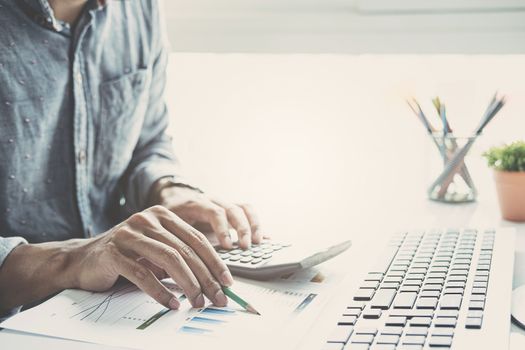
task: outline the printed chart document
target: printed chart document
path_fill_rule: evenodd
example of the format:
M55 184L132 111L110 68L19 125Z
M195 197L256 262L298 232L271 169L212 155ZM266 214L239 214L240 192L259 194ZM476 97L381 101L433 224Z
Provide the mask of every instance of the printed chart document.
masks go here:
M8 329L62 338L137 349L189 348L196 349L224 346L229 349L264 348L275 345L279 348L293 348L305 333L342 278L338 276L323 274L320 268L305 270L272 282L259 282L237 279L232 289L261 312L261 316L250 314L230 300L227 307L219 308L209 304L202 308L192 308L177 285L170 280L163 281L181 300L180 310L168 310L131 284L121 284L104 293L96 293L78 290L66 290L42 304L8 319L0 327Z

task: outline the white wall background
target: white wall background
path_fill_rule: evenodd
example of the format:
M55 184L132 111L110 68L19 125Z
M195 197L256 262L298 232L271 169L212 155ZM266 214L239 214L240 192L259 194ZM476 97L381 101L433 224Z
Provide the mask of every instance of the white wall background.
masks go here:
M165 9L169 34L174 52L204 52L349 53L525 53L525 0L298 0L165 0Z

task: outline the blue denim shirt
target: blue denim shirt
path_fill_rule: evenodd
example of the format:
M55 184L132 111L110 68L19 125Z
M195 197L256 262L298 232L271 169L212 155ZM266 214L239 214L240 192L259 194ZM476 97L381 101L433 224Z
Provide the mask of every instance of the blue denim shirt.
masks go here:
M154 182L163 176L176 176L178 172L170 138L165 133L169 120L163 97L167 56L166 42L157 0L109 1L105 2L90 0L74 29L56 19L47 0L0 0L0 266L13 248L24 242L40 242L92 236L107 230L131 213L145 208L149 191Z

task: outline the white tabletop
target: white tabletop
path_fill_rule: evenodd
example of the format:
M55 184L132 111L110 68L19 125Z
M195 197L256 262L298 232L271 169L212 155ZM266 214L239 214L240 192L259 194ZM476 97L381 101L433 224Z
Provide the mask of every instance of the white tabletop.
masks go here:
M171 128L176 148L188 176L205 190L233 201L248 201L257 206L267 233L292 239L311 239L315 237L349 237L356 241L381 244L390 234L399 229L442 227L514 226L517 230L516 252L525 252L525 225L501 221L491 174L480 157L481 152L492 145L525 137L525 56L376 56L201 54L173 54L170 61L167 97L173 120ZM436 151L416 118L407 108L404 98L413 95L425 102L424 108L431 115L430 98L439 95L447 104L451 125L459 134L473 130L495 89L508 95L508 103L475 145L468 160L472 175L479 191L478 202L452 206L426 200L426 185L438 175L440 163ZM525 284L525 271L517 270L514 285ZM11 334L19 345L30 338Z

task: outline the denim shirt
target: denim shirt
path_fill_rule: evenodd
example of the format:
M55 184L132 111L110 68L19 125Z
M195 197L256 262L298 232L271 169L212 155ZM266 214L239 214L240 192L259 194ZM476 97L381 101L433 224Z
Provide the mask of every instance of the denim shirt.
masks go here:
M177 176L178 170L170 139L165 133L168 122L168 113L163 98L167 57L166 41L157 0L109 1L105 2L90 0L74 28L56 19L47 0L0 0L0 266L13 248L27 241L31 243L89 237L107 230L130 214L146 207L149 190L155 181L166 176Z

